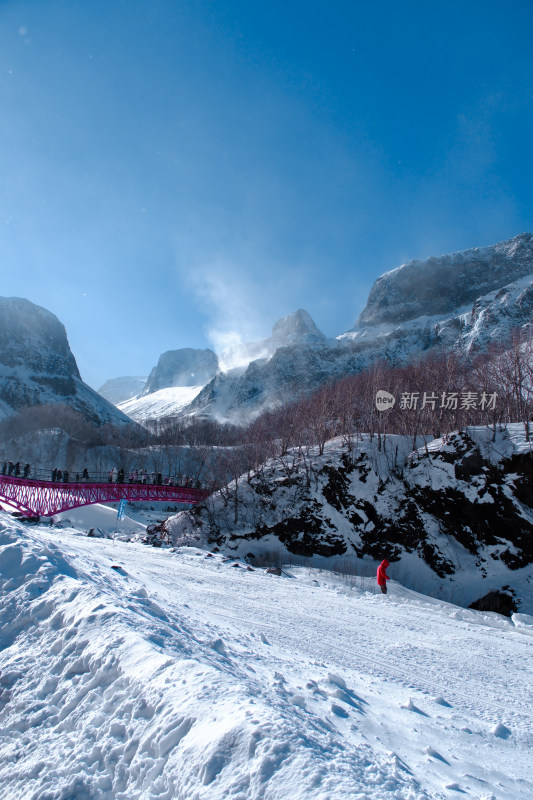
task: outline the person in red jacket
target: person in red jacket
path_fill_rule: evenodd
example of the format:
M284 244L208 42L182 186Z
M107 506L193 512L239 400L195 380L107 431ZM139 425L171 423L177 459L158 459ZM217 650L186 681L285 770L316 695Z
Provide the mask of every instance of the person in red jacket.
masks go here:
M390 580L389 576L386 574L386 570L389 566L389 562L385 559L384 559L379 566L377 570L377 582L380 587L382 593L385 594L387 593L386 581Z

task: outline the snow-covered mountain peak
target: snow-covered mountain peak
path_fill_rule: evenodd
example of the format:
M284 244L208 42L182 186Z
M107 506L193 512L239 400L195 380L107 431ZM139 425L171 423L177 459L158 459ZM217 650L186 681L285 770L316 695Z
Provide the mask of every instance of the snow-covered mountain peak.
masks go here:
M70 406L93 422L99 423L106 422L122 425L130 421L126 417L82 381L74 356L71 351L64 326L54 314L26 299L13 298L0 298L0 417L9 416L25 407L46 404L60 404Z
M0 356L2 364L13 369L22 367L40 374L51 374L64 378L80 377L76 362L69 346L65 328L55 315L43 308L23 298L13 297L8 298L0 297Z
M141 393L147 381L147 376L124 376L110 379L109 379L98 389L98 393L110 402L116 405L126 402Z
M207 349L180 348L176 350L166 351L160 356L157 366L152 369L142 393L143 396L164 389L176 387L188 387L203 386L214 377L219 368L218 359L213 350Z
M280 319L274 325L272 331L271 341L273 345L282 346L290 345L298 343L307 343L322 342L326 340L325 335L320 331L307 311L300 309Z
M533 234L525 233L506 241L487 247L471 249L437 257L411 261L391 271L385 273L376 280L371 291L365 308L359 318L356 327L384 324L400 324L424 315L445 315L477 299L533 272Z

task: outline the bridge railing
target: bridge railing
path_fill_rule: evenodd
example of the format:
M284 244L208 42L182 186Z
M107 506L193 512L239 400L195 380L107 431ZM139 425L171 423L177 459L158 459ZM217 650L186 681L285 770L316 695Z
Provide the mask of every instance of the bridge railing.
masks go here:
M5 477L18 478L29 481L61 483L83 483L92 484L97 483L106 484L113 483L126 484L171 486L185 488L202 488L200 481L185 475L166 476L161 473L141 471L142 470L124 471L114 470L96 473L85 470L80 471L40 469L35 469L30 466L29 471L26 465L21 465L17 470L14 464L11 470L9 463L2 465L0 462L0 475Z

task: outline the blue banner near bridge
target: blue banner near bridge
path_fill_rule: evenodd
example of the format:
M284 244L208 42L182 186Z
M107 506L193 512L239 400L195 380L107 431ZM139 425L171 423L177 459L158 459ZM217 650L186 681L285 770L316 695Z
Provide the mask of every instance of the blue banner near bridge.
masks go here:
M121 520L125 518L125 511L127 503L127 500L123 499L122 499L119 504L117 514L117 520Z

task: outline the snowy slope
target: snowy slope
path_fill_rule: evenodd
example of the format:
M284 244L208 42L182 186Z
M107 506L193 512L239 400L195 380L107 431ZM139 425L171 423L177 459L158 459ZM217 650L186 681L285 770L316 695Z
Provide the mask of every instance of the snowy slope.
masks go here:
M411 437L389 435L380 441L365 434L355 438L349 449L341 439L331 439L320 456L315 449L304 455L298 448L261 466L256 473L243 475L208 500L207 505L169 518L164 527L176 544L184 540L242 557L281 553L283 558L309 559L329 567L339 563L364 571L367 559L387 559L396 566L403 583L411 587L467 606L493 591L512 592L519 608L533 614L533 494L531 442L526 441L524 425L514 424L497 431L494 443L492 429L480 426L432 442L413 454Z
M202 386L178 386L159 390L146 395L138 396L118 404L118 408L125 414L135 421L142 423L149 419L155 419L177 415L192 402L202 389Z
M170 551L83 537L72 531L43 527L25 528L0 514L0 688L0 783L4 800L90 800L288 800L441 800L452 797L500 800L524 800L532 797L531 754L532 617L516 616L515 623L493 615L465 610L409 592L393 581L387 598L376 594L373 581L346 584L323 572L297 569L279 578L193 549Z

